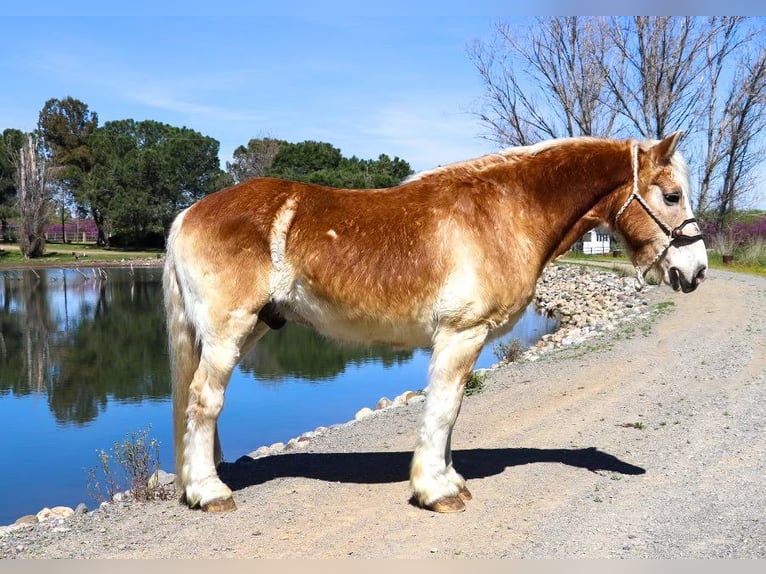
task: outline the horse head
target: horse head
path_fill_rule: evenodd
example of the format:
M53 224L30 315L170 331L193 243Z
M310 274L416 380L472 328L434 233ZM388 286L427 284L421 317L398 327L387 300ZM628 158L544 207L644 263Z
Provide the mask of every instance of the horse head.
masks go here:
M676 148L681 133L677 132L660 141L650 140L641 143L631 142L632 182L626 195L624 187L618 192L619 198L612 206L617 209L613 220L616 231L622 236L641 280L651 268L660 272L662 280L674 289L688 293L696 289L705 276L708 264L706 250L698 223L691 212L688 169L683 158Z

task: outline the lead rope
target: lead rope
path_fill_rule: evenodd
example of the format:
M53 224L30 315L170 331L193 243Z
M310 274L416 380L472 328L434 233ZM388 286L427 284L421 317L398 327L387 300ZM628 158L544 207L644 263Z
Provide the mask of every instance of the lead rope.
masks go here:
M667 241L644 270L638 265L633 265L636 272L635 281L635 287L638 292L642 291L646 284L645 278L650 269L663 257L676 239L680 242L692 243L703 238L701 233L691 236L684 236L682 228L691 223L697 223L696 218L689 218L676 227L671 228L655 213L644 199L639 195L638 176L638 144L633 144L631 148L631 159L633 175L633 185L632 192L620 208L615 218L615 227L620 217L635 198L647 213L667 235Z

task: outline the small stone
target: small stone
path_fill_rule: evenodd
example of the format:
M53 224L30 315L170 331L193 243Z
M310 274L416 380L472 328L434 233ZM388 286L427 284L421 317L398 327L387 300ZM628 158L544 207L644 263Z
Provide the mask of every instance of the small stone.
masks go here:
M80 503L75 507L74 512L76 514L87 514L88 510L88 506L84 503Z
M325 433L328 429L327 427L323 426L318 426L314 431L314 433L318 435L321 434Z
M51 516L58 518L68 518L74 515L74 511L72 508L64 506L56 506L51 509Z
M50 517L52 513L50 508L46 507L42 509L36 514L36 515L38 522L43 522L49 518L51 518Z
M125 498L125 497L124 493L120 492L114 494L112 498L113 502L122 502Z
M389 399L386 397L382 397L377 403L375 407L375 410L381 410L389 407L392 406L393 402Z
M369 408L368 407L364 407L358 411L354 416L354 420L359 421L372 415L373 411Z
M410 398L407 402L409 404L414 404L425 401L425 395L421 394L416 394Z
M268 456L273 453L272 452L271 448L267 446L261 446L248 456L252 458L258 458Z
M28 524L34 524L39 523L38 516L29 514L31 515L25 515L17 519L14 523L15 525Z
M173 485L176 479L176 475L165 471L161 469L159 469L153 473L148 482L148 487L151 489Z

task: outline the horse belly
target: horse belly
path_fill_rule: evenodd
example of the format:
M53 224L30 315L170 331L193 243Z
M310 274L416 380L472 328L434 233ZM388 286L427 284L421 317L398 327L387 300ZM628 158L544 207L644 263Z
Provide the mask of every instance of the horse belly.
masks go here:
M306 325L327 337L344 342L366 344L383 344L398 348L429 347L434 330L432 315L429 311L419 309L417 305L404 314L391 315L380 310L361 309L354 306L346 306L330 301L314 292L301 281L296 281L288 296L274 301L278 310L287 320Z

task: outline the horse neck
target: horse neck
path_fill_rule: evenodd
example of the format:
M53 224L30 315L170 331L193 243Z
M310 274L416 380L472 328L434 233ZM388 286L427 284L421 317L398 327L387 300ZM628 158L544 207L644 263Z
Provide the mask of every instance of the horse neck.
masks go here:
M553 146L516 163L509 173L509 180L505 183L508 200L521 207L507 211L513 217L523 213L524 227L538 250L538 262L541 268L554 257L565 251L584 233L602 223L611 221L610 216L623 194L617 191L630 187L632 180L632 167L629 143L607 140L572 140L558 146Z

